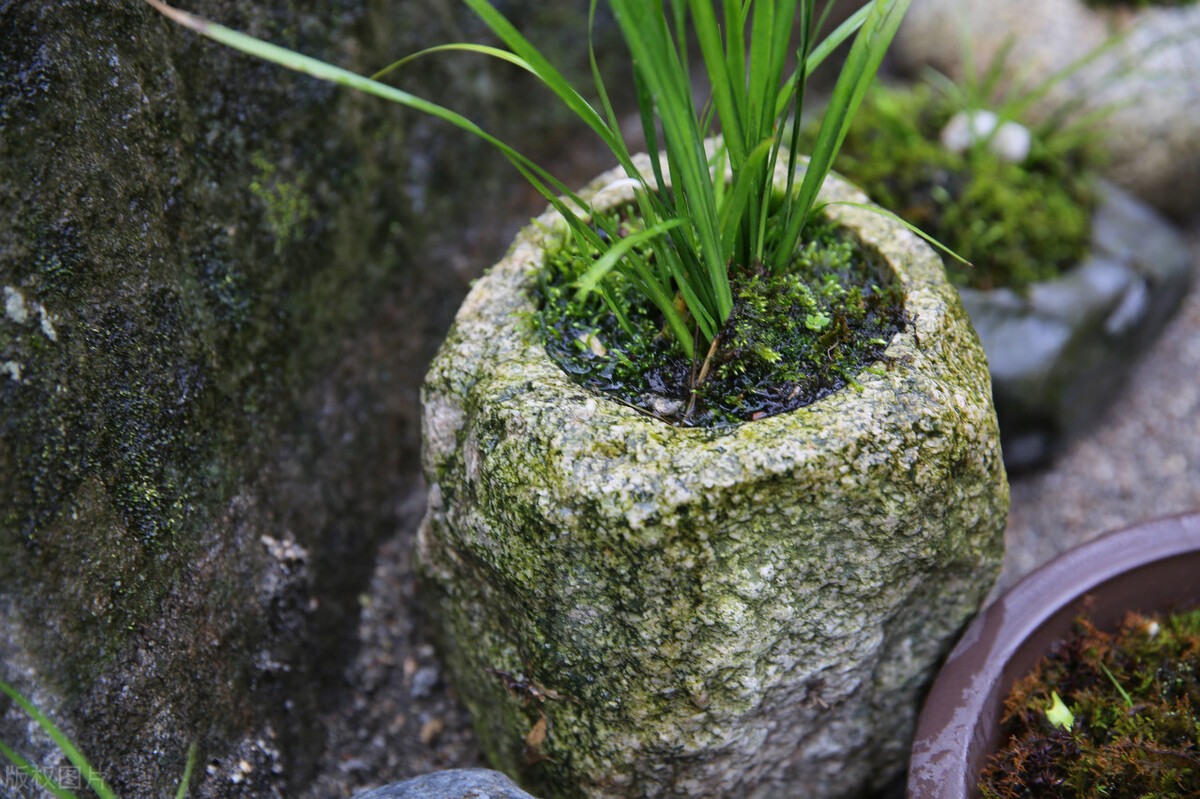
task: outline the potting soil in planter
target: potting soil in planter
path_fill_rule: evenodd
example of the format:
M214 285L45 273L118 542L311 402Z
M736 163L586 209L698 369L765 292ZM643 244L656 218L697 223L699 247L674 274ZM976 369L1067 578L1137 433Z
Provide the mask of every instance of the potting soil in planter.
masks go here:
M1014 687L1005 703L1004 722L1010 737L984 770L980 785L983 799L1014 799L1032 797L1071 799L1154 797L1158 799L1191 799L1200 793L1200 609L1160 618L1130 614L1117 633L1100 632L1082 617L1069 637L1055 645L1054 651ZM1056 694L1064 708L1050 711Z
M571 302L575 283L594 260L570 246L548 257L539 291L541 307L539 318L550 356L579 384L616 397L668 422L689 425L724 424L759 419L809 404L847 385L857 386L856 375L871 364L889 365L884 353L894 334L906 324L902 293L851 239L826 223L810 226L808 240L782 275L760 267L738 270L733 279L734 305L706 368L688 358L663 331L663 317L624 275L610 274L608 290L622 306L637 335L631 338L597 292L582 307ZM622 206L611 215L614 227L627 234L640 229L631 206Z

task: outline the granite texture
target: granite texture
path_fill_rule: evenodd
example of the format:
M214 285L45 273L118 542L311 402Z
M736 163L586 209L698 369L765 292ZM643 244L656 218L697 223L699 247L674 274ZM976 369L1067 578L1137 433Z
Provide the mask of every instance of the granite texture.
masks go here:
M529 289L544 248L562 237L561 222L549 213L519 236L509 255L474 285L424 383L423 462L429 489L428 512L417 537L427 605L443 631L443 656L490 760L544 796L718 795L840 797L883 785L902 770L919 696L935 665L990 585L999 562L1007 495L983 351L932 251L900 226L875 213L838 206L833 214L883 257L907 292L906 306L916 320L886 350L892 367L858 375L863 392L847 389L797 411L719 431L671 427L576 386L549 360L527 315L533 308ZM827 183L825 198L863 200L862 194L836 179ZM612 172L593 183L588 193L618 176Z

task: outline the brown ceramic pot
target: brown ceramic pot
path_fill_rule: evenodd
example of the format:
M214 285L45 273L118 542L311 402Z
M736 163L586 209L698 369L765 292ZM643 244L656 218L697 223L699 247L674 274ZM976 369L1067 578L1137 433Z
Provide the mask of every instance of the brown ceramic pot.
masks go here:
M1181 603L1200 602L1200 517L1199 513L1148 522L1106 535L1067 552L1032 573L990 606L971 624L939 673L920 717L911 756L907 787L907 799L968 799L979 796L977 785L981 770L1003 740L999 720L1005 699L1015 681L1025 675L1056 641L1066 636L1089 596L1088 611L1098 628L1115 628L1129 611L1168 612Z

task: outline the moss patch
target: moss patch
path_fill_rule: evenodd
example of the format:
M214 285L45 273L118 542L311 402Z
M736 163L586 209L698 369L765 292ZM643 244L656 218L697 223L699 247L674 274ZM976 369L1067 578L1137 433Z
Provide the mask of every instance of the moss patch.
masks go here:
M550 356L578 383L610 395L672 423L703 426L756 419L809 404L855 381L862 369L881 357L893 335L905 325L902 295L853 241L828 224L815 227L785 273L775 274L760 265L736 271L733 282L734 305L705 371L702 355L693 363L664 331L664 319L627 276L610 274L609 292L626 313L632 337L598 293L574 303L574 283L592 263L595 253L584 256L573 243L549 255L539 288L539 322ZM611 223L627 235L639 226L627 207L615 211Z
M983 289L1005 286L1019 290L1035 282L1051 279L1078 263L1087 251L1095 193L1087 177L1097 154L1088 146L1061 146L1036 136L1031 154L1020 165L1006 162L984 148L966 155L948 151L937 138L956 109L927 86L899 90L876 86L868 95L834 167L866 191L874 201L916 225L970 261L971 267L944 258L953 283ZM816 131L809 130L805 136L810 144Z
M1198 0L1084 0L1085 4L1094 8L1144 8L1157 6L1176 7L1186 6L1195 4Z
M1200 796L1200 609L1156 619L1131 613L1115 635L1099 631L1086 619L1080 619L1071 635L1057 645L1053 654L1039 663L1034 672L1018 683L1006 701L1004 723L1012 737L986 769L980 786L985 799L1015 799L1019 797L1152 797L1171 799ZM1074 716L1069 728L1051 725L1046 716L1056 692Z

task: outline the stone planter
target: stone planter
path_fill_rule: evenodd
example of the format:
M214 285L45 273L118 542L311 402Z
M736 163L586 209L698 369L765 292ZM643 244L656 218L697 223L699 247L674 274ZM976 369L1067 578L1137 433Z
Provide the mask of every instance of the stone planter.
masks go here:
M978 796L977 782L988 757L1002 745L1000 719L1004 701L1015 682L1029 672L1055 641L1064 637L1081 611L1084 599L1089 596L1088 614L1099 629L1114 629L1128 611L1169 612L1181 603L1200 601L1200 513L1150 522L1107 535L1065 553L1025 578L985 610L970 626L940 672L922 712L910 762L907 790L908 799L967 799Z
M1200 6L1116 11L1093 10L1080 0L915 0L897 37L894 51L901 62L913 67L928 64L952 76L962 75L963 35L969 35L976 63L983 69L1008 39L1014 42L1008 61L1010 73L1037 81L1060 70L1105 42L1114 30L1131 30L1124 40L1071 79L1055 87L1039 107L1045 112L1071 100L1085 99L1083 113L1118 104L1105 123L1113 132L1108 142L1113 157L1108 176L1123 187L1176 216L1191 217L1200 205L1200 82L1194 78L1200 71Z
M862 390L845 389L803 409L718 431L674 428L576 385L548 358L528 315L534 308L530 293L545 248L561 241L565 225L549 212L520 234L508 256L474 286L429 372L423 390L424 468L430 496L417 547L427 609L441 629L444 658L490 760L539 795L606 797L668 796L843 797L884 784L902 772L919 696L963 623L973 614L998 571L1008 499L984 354L934 253L900 226L874 213L845 207L831 209L904 287L914 321L886 350L891 365L858 375ZM831 177L822 197L866 201L862 193ZM614 172L597 179L583 197L621 176Z
M1176 230L1151 209L1111 184L1102 184L1100 202L1094 213L1091 252L1085 261L1056 280L1033 285L1024 295L1005 288L986 291L960 287L961 298L986 350L993 383L994 398L1004 440L1005 461L1010 468L1034 465L1050 455L1056 444L1091 421L1125 381L1135 361L1178 308L1188 288L1192 259L1188 246Z

